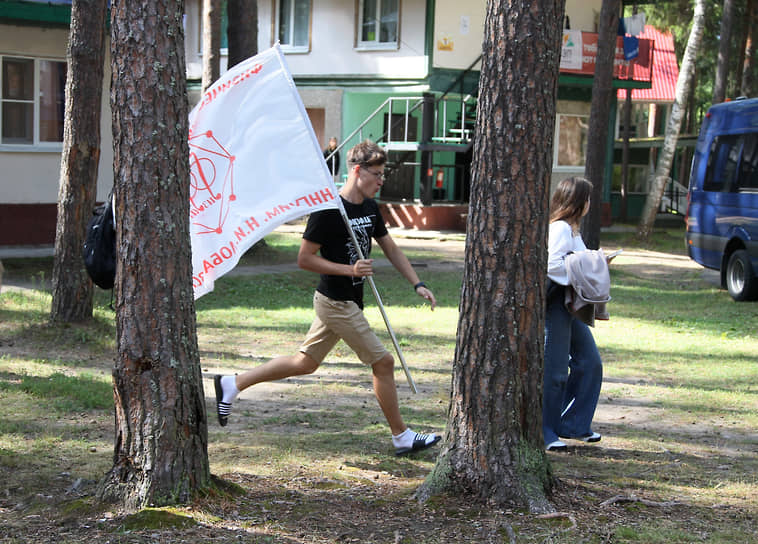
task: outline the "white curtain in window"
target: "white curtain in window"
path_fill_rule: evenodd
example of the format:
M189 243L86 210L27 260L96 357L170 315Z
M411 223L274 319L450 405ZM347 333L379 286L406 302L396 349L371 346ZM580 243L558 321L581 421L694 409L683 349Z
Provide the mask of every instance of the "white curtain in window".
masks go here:
M310 8L311 0L280 0L279 5L279 42L284 46L303 48L309 46L310 14Z

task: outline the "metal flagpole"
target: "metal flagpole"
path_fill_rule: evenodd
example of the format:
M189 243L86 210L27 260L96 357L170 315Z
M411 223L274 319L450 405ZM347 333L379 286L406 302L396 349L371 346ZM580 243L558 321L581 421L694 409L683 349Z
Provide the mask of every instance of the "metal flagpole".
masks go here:
M411 375L396 337L390 323L372 276L367 276L368 281L394 346L404 372L410 387L413 393L418 393L417 387ZM365 259L341 200L338 194L338 200L339 210L357 252L358 258L362 260Z

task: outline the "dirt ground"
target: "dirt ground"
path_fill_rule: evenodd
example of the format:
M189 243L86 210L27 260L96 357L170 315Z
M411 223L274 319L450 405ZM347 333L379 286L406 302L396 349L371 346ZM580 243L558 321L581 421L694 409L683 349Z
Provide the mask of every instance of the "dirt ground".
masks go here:
M458 543L467 542L614 542L611 526L621 524L643 527L653 518L693 518L692 539L675 542L698 542L707 540L710 520L725 517L743 522L754 513L732 505L714 505L712 509L693 508L679 503L646 504L647 508L619 508L619 503L636 500L632 492L602 507L598 498L613 487L602 489L578 468L560 476L554 503L559 513L552 517L538 518L520 512L490 507L452 498L422 507L410 497L422 474L410 463L401 470L382 470L377 467L343 467L350 484L317 475L317 468L308 467L296 474L255 475L232 473L218 475L244 489L242 495L201 500L189 508L176 510L157 521L139 520L133 529L118 512L92 509L87 501L94 491L95 481L72 482L63 475L58 482L51 482L37 495L36 508L11 500L15 493L0 484L0 544L28 542L53 543L95 542L100 543L196 543L200 542L323 543L362 542L409 544L420 542ZM686 274L701 274L707 281L718 282L718 278L683 256L627 249L612 265L628 273L667 282ZM628 425L659 426L664 433L698 435L695 425L677 428L677 424L662 420L660 410L642 399L639 403L618 405L603 398L596 417L598 429L624 420ZM395 241L404 249L445 255L444 260L424 263L429 272L464 268L464 241L456 236L419 237L395 234ZM284 399L288 390L300 387L300 380L258 385L240 396L240 406L254 407L271 399ZM606 456L612 463L633 455L618 449L604 451L581 445L576 447L577 455ZM292 270L291 264L277 267L252 267L235 271L238 275ZM241 408L229 430L250 428L254 421L245 419L247 411ZM71 504L77 497L82 499L81 511L74 506L47 508L43 505ZM212 391L211 374L204 375L205 391ZM103 429L112 426L112 419L94 422ZM680 460L671 458L669 465L676 471ZM17 354L23 346L5 346ZM384 259L377 259L377 266L390 266ZM2 289L24 288L7 284ZM329 379L329 370L325 370L321 378ZM361 404L366 399L356 398L354 402Z
M717 271L707 270L684 255L677 255L645 250L626 250L613 260L612 267L638 277L657 280L665 283L681 278L687 274L696 274L707 282L718 285L719 280ZM395 231L393 237L397 243L404 251L427 252L445 256L441 261L427 261L423 259L425 272L432 276L436 270L463 270L465 243L461 236L452 235L415 233L411 231ZM624 420L629 425L671 425L661 421L660 409L642 401L633 407L618 405L602 400L595 420L600 425ZM240 399L272 400L286 396L286 391L294 385L279 382L260 384L242 393ZM235 271L234 274L246 274L269 273L295 269L295 265L279 265L281 266L249 267ZM374 262L377 267L392 266L387 260L380 257ZM619 248L611 246L604 249L608 252ZM692 432L696 427L690 426L687 431ZM320 372L329 372L322 368ZM206 387L211 386L208 380ZM210 381L211 376L206 377Z

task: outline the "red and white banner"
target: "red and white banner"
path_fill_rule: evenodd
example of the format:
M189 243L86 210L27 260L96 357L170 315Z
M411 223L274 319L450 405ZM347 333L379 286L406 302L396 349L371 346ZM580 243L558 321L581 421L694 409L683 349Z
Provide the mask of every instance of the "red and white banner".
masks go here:
M194 295L196 299L213 289L215 280L233 268L247 249L279 225L317 210L338 207L337 191L306 113L278 45L235 66L210 87L189 115L189 143L191 176L190 199L190 227L192 250Z

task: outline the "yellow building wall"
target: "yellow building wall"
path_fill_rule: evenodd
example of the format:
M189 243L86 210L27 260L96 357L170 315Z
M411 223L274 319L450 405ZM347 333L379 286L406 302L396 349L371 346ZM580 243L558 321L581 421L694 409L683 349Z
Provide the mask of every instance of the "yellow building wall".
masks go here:
M486 0L475 0L467 3L451 0L436 0L434 19L433 67L438 68L462 70L468 68L481 53L486 9ZM601 0L566 0L566 12L572 29L596 33L597 21L601 5ZM474 67L475 71L479 69L478 65Z

